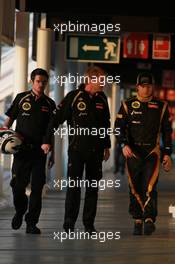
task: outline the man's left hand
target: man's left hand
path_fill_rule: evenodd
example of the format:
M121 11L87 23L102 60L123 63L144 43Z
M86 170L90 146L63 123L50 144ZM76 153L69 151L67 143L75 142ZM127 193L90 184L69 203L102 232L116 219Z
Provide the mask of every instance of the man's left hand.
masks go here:
M41 148L44 152L46 154L48 154L51 148L51 145L49 144L43 144L42 143Z
M172 161L170 156L168 155L164 155L163 158L163 163L162 161L163 169L167 172L169 172L171 170L172 166Z
M110 151L107 147L105 150L104 148L104 155L103 160L107 161L109 159L110 155Z

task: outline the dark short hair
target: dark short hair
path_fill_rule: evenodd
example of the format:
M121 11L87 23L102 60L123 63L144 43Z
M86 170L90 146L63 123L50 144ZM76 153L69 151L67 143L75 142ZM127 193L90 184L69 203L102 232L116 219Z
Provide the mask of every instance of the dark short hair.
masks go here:
M140 73L137 78L137 85L149 84L154 85L155 83L155 82L154 78L152 74L148 72L142 72L144 73Z
M41 75L46 77L48 81L49 77L49 76L47 72L47 71L41 68L37 68L31 72L31 80L34 81L36 75Z

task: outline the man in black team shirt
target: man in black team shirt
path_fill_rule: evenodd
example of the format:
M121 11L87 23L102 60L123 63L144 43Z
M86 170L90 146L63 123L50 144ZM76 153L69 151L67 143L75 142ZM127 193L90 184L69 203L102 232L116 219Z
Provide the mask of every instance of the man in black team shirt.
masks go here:
M155 224L157 213L157 194L156 187L158 180L160 156L160 134L162 134L163 146L162 154L163 160L163 166L166 171L169 171L171 167L171 160L170 156L172 152L171 133L172 132L170 120L167 103L156 99L153 95L154 77L148 72L139 75L137 79L137 95L123 102L122 103L115 122L115 127L120 128L120 134L117 138L122 146L123 153L126 159L130 192L130 202L129 211L135 220L134 230L133 235L142 235L142 228L144 222L144 234L151 235L155 228Z
M82 134L75 132L75 135L69 135L68 162L68 178L76 183L82 179L84 166L86 170L86 179L89 183L86 187L85 200L83 214L83 223L85 227L85 231L90 233L95 232L94 224L97 206L98 188L98 184L94 187L92 184L93 181L99 182L102 177L102 164L103 158L106 162L109 158L110 138L106 130L110 127L110 117L107 99L103 91L103 86L100 77L105 77L104 71L98 67L90 67L87 71L85 75L87 78L85 84L80 85L79 89L69 92L59 105L52 120L49 125L46 142L42 146L43 150L47 153L50 147L50 139L55 129L66 120L69 127L75 129L75 131L85 129L86 133ZM81 189L79 184L76 184L75 187L68 186L66 195L65 208L64 228L66 232L72 231L74 230L74 226L78 216L80 205L80 197ZM100 137L99 129L105 129L105 137ZM97 132L96 136L91 133L94 128Z
M36 68L31 74L32 90L20 93L16 97L5 114L9 117L5 120L4 127L9 128L16 119L16 130L24 139L24 147L19 152L15 154L12 167L12 173L11 188L12 186L14 204L16 212L12 220L12 228L16 230L20 228L22 224L23 216L26 212L28 210L27 214L25 216L25 220L27 225L26 229L26 233L36 234L40 234L40 230L36 225L38 222L41 210L42 195L42 191L45 180L45 173L46 155L41 148L44 138L47 126L51 115L56 106L53 100L43 93L48 82L49 75L44 69ZM31 180L31 192L28 206L28 198L25 193L26 188Z

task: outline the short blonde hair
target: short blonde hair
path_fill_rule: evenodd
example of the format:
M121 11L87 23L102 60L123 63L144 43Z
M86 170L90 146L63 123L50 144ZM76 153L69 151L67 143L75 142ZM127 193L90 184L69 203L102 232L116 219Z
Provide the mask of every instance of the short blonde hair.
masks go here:
M85 72L84 76L88 78L85 78L85 83L87 84L89 79L90 77L90 79L94 77L106 76L106 72L101 68L97 66L90 66Z

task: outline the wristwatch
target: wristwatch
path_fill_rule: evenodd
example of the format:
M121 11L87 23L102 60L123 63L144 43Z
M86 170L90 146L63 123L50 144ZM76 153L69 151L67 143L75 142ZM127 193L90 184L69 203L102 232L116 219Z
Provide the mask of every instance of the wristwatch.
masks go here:
M125 148L123 147L127 144L124 143L121 143L121 148Z

